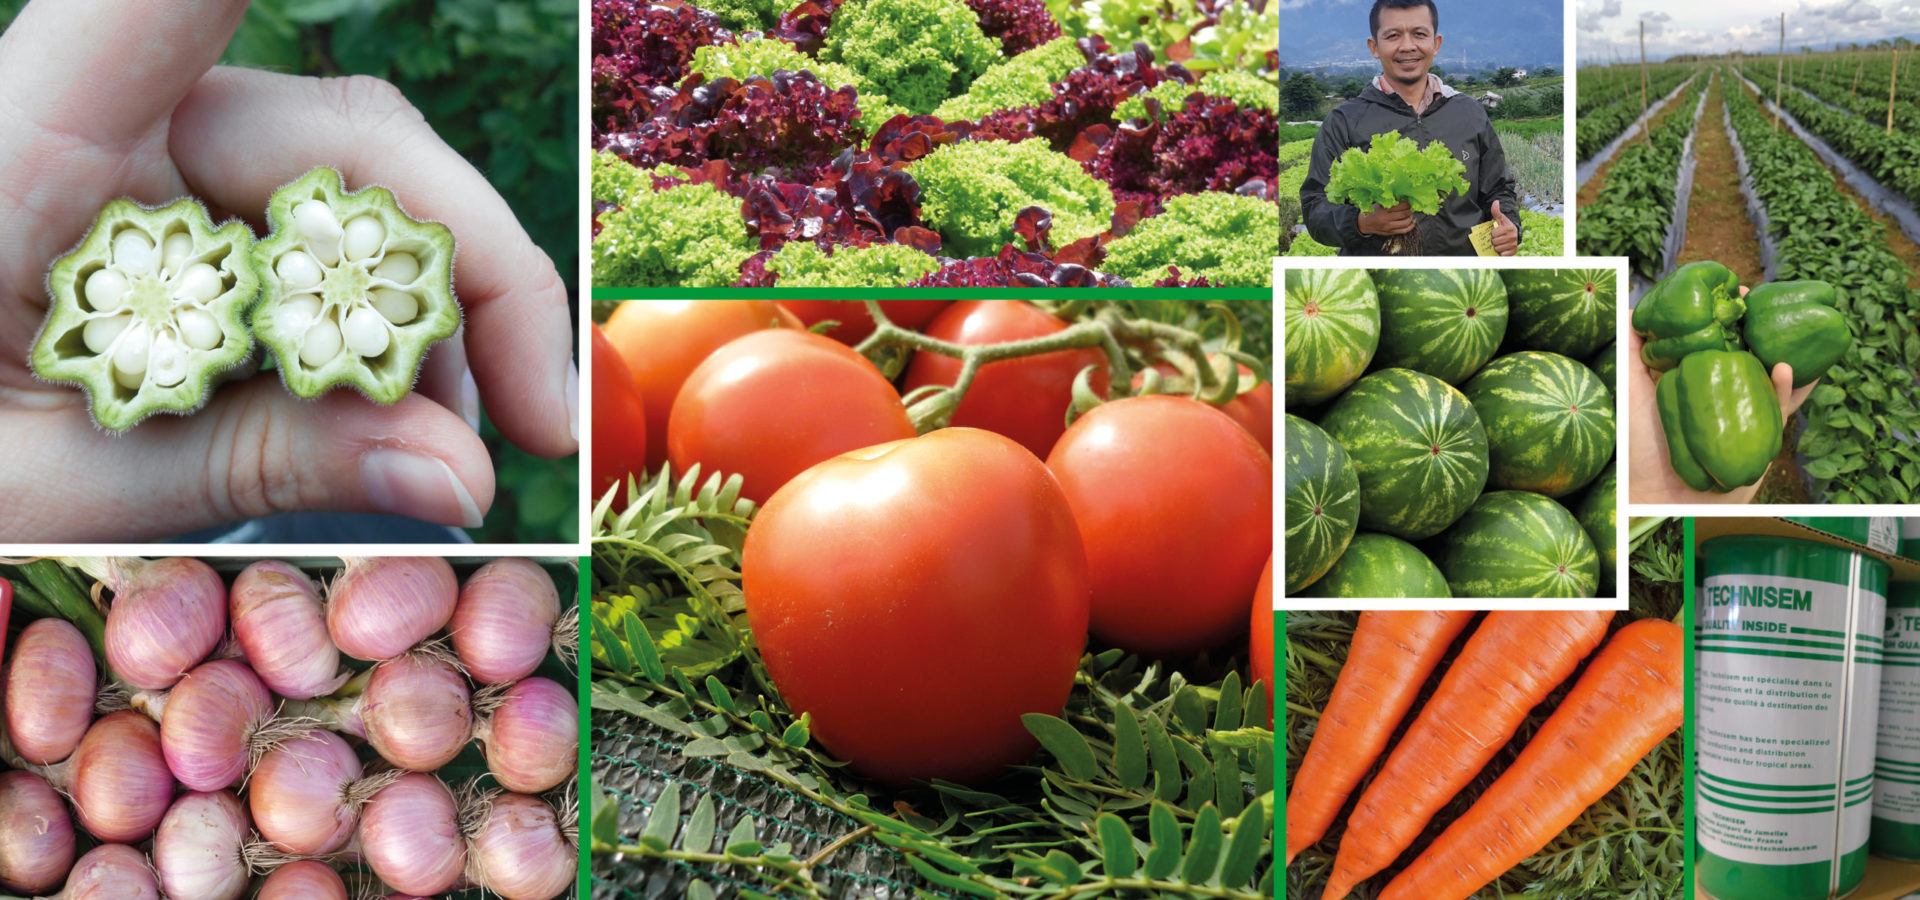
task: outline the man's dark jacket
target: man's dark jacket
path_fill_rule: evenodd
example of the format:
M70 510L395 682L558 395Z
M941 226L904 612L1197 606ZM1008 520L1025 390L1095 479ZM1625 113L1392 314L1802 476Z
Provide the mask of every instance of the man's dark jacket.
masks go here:
M1397 94L1386 93L1371 82L1359 96L1334 108L1315 136L1308 176L1301 189L1301 211L1309 233L1319 243L1340 249L1340 255L1383 255L1384 238L1359 232L1357 207L1329 202L1325 190L1333 162L1349 147L1366 148L1373 136L1395 130L1423 147L1435 140L1441 141L1464 166L1469 189L1444 200L1438 216L1416 216L1422 255L1476 255L1469 238L1469 229L1491 219L1492 203L1499 201L1503 215L1520 229L1517 187L1508 170L1503 149L1485 111L1475 99L1462 93L1434 98L1419 115Z

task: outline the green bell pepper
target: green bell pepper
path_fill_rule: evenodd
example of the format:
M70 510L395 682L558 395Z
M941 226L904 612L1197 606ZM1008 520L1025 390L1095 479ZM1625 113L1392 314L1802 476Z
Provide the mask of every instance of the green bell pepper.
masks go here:
M1831 284L1819 281L1765 283L1752 289L1746 298L1745 343L1769 371L1781 361L1792 366L1794 388L1804 387L1821 377L1844 356L1853 341L1845 316L1837 309L1839 293Z
M1682 266L1646 294L1634 310L1630 321L1635 332L1647 340L1642 349L1642 360L1654 372L1672 369L1685 355L1702 350L1736 350L1743 349L1738 325L1746 307L1740 296L1738 277L1722 264L1704 261Z
M1703 350L1689 354L1658 380L1656 401L1673 469L1694 490L1725 492L1758 481L1781 450L1783 420L1780 405L1766 370L1754 355L1743 351Z

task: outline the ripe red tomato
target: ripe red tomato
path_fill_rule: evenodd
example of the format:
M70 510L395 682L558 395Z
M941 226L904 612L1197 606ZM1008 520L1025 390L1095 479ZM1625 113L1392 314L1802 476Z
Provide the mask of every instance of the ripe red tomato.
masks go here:
M735 338L762 329L777 327L800 328L799 320L770 300L629 300L618 305L603 327L607 339L620 353L642 398L648 421L647 467L655 467L667 459L668 418L676 395L686 378L709 354Z
M1101 366L1091 379L1094 390L1104 397L1108 387L1105 355L1099 348L1083 348L991 363L981 368L951 419L951 425L982 428L1012 437L1036 456L1044 458L1065 429L1065 417L1075 376L1087 366ZM1012 300L959 301L938 315L924 331L931 337L964 345L998 343L1053 334L1066 329L1068 324L1025 302ZM953 385L961 369L961 360L933 353L916 353L905 374L904 393L929 384Z
M1242 392L1225 404L1217 407L1253 435L1272 456L1272 401L1273 393L1271 381L1263 381L1255 388ZM1152 367L1165 376L1178 376L1180 372L1171 363L1159 362ZM1252 370L1243 365L1237 365L1243 386L1252 377ZM1144 372L1137 372L1132 384L1137 390L1144 382ZM1212 362L1217 357L1208 357Z
M1272 552L1272 460L1249 433L1219 410L1183 397L1158 395L1123 399L1097 406L1068 429L1046 461L1066 492L1085 544L1093 587L1091 630L1102 640L1131 651L1158 655L1203 650L1235 637L1246 624L1247 603Z
M776 302L800 319L809 328L819 322L831 319L842 323L824 334L849 346L857 344L875 331L874 323L862 300L799 300L783 299ZM911 329L919 329L953 301L944 300L879 300L883 313L896 325Z
M675 401L668 425L669 455L677 471L699 462L704 471L742 475L742 495L762 503L784 483L814 464L854 449L915 436L915 431L895 389L865 357L824 336L784 329L753 332L716 350L688 376Z
M862 449L818 464L788 483L761 510L748 533L741 561L748 621L775 685L795 713L811 713L811 732L824 748L870 776L895 785L930 778L977 783L1028 757L1036 745L1019 718L1026 713L1058 714L1069 696L1085 641L1089 596L1085 557L1065 497L1040 461L1006 437L974 429L947 428L916 438Z
M1269 725L1272 719L1270 710L1277 697L1273 673L1274 663L1274 633L1276 613L1272 600L1272 558L1270 555L1261 577L1252 604L1249 646L1251 679L1265 684L1269 694Z
M623 360L596 323L592 329L590 349L592 356L592 429L591 500L596 502L616 482L624 487L615 493L614 508L624 508L626 493L624 485L629 474L644 479L646 472L647 423L642 399Z

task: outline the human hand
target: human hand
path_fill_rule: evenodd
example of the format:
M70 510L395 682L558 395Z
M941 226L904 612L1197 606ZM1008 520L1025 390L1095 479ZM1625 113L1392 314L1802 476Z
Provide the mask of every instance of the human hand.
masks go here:
M10 462L11 514L0 520L0 540L65 541L144 540L281 511L326 510L387 512L450 525L476 526L494 498L494 467L476 431L481 403L506 439L535 454L560 457L577 450L577 381L564 286L550 260L533 244L498 193L386 82L366 77L318 79L212 66L246 11L244 0L132 5L106 0L35 0L0 38L0 451ZM24 363L48 303L45 278L50 263L80 240L104 202L123 195L152 206L191 194L209 204L216 221L238 214L262 236L268 195L319 164L339 167L351 187L386 184L413 216L446 223L460 244L453 278L465 318L464 334L434 346L412 395L382 407L347 389L305 401L288 393L270 371L218 389L193 417L155 416L117 436L93 425L83 391L38 380Z
M1516 256L1519 244L1519 233L1517 227L1502 213L1499 201L1495 201L1491 208L1492 219L1495 224L1490 235L1490 241L1495 251L1501 256Z
M1378 236L1390 236L1406 234L1414 231L1415 223L1410 204L1404 201L1394 206L1386 208L1376 207L1360 215L1358 223L1359 230L1364 234Z
M1645 340L1630 331L1626 355L1621 370L1627 381L1627 414L1630 418L1633 443L1629 454L1630 502L1665 504L1750 504L1759 490L1760 481L1725 493L1696 491L1687 486L1672 469L1666 436L1659 417L1652 374L1641 360L1640 352ZM1791 366L1783 362L1774 366L1770 374L1785 419L1792 417L1819 381L1794 390Z

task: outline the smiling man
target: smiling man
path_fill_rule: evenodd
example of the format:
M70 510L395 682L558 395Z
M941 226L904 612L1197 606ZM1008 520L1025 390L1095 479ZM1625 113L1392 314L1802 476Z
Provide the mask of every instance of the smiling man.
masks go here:
M1341 255L1382 255L1386 239L1418 230L1419 248L1424 255L1475 255L1469 234L1474 226L1492 220L1491 244L1502 257L1516 254L1520 239L1517 191L1497 135L1480 103L1443 84L1430 70L1442 44L1434 0L1374 0L1369 19L1368 51L1380 62L1381 72L1359 95L1334 109L1316 134L1308 176L1301 189L1301 211L1309 232L1316 241L1339 249ZM1463 164L1470 189L1445 200L1438 215L1417 217L1404 202L1394 207L1363 210L1329 201L1325 193L1331 165L1347 148L1366 148L1373 136L1394 130L1424 146L1438 140Z

